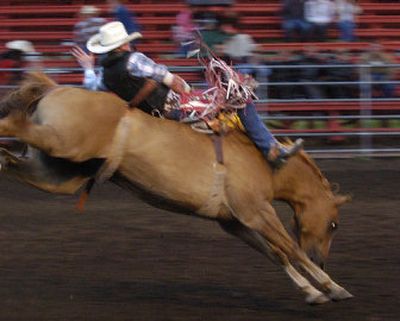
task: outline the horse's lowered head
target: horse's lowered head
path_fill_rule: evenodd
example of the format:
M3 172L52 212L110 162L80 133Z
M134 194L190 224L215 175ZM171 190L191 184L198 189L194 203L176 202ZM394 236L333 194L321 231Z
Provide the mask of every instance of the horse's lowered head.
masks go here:
M306 203L295 207L295 214L293 218L292 228L300 246L316 264L323 268L328 257L333 238L339 227L339 215L338 210L341 205L351 200L350 196L340 195L333 195L325 199L315 200L314 202Z
M299 245L317 265L323 268L328 257L333 238L339 227L339 207L345 203L351 201L350 195L338 195L333 192L328 181L323 175L313 160L308 157L305 153L301 152L295 157L289 161L285 168L284 168L276 174L275 182L278 189L276 192L277 199L285 200L290 204L294 211L294 215L292 221L292 231L297 240Z

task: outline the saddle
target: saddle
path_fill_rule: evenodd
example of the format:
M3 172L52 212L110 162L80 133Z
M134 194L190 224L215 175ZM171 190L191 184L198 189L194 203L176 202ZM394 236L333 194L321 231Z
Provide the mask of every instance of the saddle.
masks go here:
M215 96L211 94L209 89L205 92L194 92L181 98L179 106L178 113L180 116L179 121L183 123L188 123L193 130L206 134L214 134L223 135L234 129L238 129L244 131L244 128L237 114L236 110L232 109L226 109L215 104Z

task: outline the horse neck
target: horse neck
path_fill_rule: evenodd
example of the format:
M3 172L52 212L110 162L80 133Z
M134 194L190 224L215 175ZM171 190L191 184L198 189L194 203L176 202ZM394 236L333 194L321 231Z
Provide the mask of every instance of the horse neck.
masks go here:
M300 154L290 159L286 166L273 175L273 179L274 199L286 201L294 207L306 205L310 202L314 202L319 199L325 199L332 194L328 182L325 177L324 178L316 165L304 155Z

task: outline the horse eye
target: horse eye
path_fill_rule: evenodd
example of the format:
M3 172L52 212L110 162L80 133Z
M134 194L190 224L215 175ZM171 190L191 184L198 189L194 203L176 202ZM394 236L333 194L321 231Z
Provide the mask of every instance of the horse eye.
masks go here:
M330 225L330 229L333 231L337 230L338 226L339 225L335 222L331 222Z

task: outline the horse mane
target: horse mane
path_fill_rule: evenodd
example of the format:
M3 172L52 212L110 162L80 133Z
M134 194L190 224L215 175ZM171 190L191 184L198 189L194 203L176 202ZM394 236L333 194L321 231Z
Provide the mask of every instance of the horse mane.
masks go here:
M5 117L11 113L15 113L17 112L29 115L33 113L40 99L51 89L57 86L58 84L44 74L45 73L36 72L27 73L17 89L14 90L7 94L0 102L0 118Z
M323 174L313 159L307 154L303 151L299 151L298 155L302 161L306 163L320 179L322 184L326 189L328 191L332 193L331 186L331 185L327 179Z

